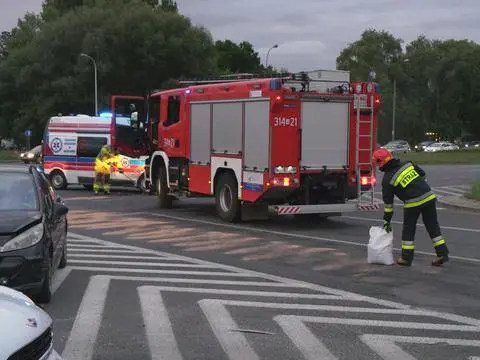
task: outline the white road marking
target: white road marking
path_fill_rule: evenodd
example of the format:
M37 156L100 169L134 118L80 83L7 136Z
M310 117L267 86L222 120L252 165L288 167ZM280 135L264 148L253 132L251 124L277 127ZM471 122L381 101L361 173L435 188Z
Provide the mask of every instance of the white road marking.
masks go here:
M373 320L369 319L338 318L315 316L278 315L276 318L288 323L288 322L292 323L296 321L321 324L338 324L356 326L385 327L400 329L419 329L424 330L447 331L472 332L480 332L480 327L478 326L437 323L412 322L400 321Z
M150 291L171 292L178 292L197 293L221 295L252 296L283 298L306 299L323 300L343 300L344 298L340 296L332 295L315 294L297 293L276 292L243 290L236 289L232 290L226 289L204 288L181 287L165 286L159 286L145 285L141 287L149 288ZM108 277L112 280L130 280L124 277L110 276Z
M153 269L131 268L88 267L86 266L72 266L72 270L83 270L96 272L135 273L155 274L174 275L184 275L207 276L230 277L257 277L253 274L232 272L220 272L198 271L167 270Z
M321 358L317 355L325 351L325 347L313 334L306 326L304 322L318 323L331 325L335 324L359 326L386 327L403 329L442 330L447 331L480 332L479 326L465 326L442 324L421 323L392 321L352 319L306 316L280 315L273 318L291 339L307 360L313 360ZM385 360L401 360L399 359L417 360L410 355L405 357L406 353L394 344L385 344L376 340L367 344L380 355ZM325 356L328 358L328 352Z
M95 260L75 260L69 259L69 264L94 264L101 265L118 265L141 266L147 266L168 267L191 268L214 268L214 266L206 265L177 263L151 262L131 262L117 261Z
M117 250L111 249L84 249L72 248L68 251L72 253L132 253L132 251L127 249L115 249Z
M306 360L317 360L321 359L332 360L338 360L328 349L308 328L302 321L296 321L290 322L287 318L278 316L274 318L274 319L302 354Z
M214 333L221 345L230 360L243 360L247 359L252 360L260 360L256 352L252 348L244 335L239 332L230 332L229 329L234 329L239 327L233 319L227 309L219 302L203 299L198 302L206 317Z
M57 269L57 270L54 275L52 283L52 294L53 294L59 289L62 284L66 279L71 272L72 268L68 266L63 269Z
M64 350L61 356L65 359L72 360L92 360L94 348L100 327L106 299L110 283L110 279L103 277L91 277L82 301Z
M288 232L273 230L252 227L250 226L237 225L212 221L197 219L176 216L153 213L139 212L141 213L129 213L129 215L148 215L180 221L190 222L223 227L231 229L270 234L275 235L301 239L305 239L326 242L343 244L361 247L368 247L367 239L365 243L321 237ZM465 257L450 255L449 257L453 259L470 262L480 263L480 259ZM346 216L342 216L342 218L352 219L366 221L373 221L378 222L383 220L369 218ZM453 230L476 232L480 233L480 229L471 229L447 227L443 226L441 227ZM417 251L414 251L418 254L432 256L436 256L436 254L432 252ZM396 221L391 222L401 224L403 223ZM402 249L396 248L393 249L399 251ZM421 224L417 224L417 226L422 226Z
M349 319L313 316L300 316L279 314L273 318L295 344L307 360L319 359L338 360L327 347L307 328L305 322L311 322L352 326L367 326L415 330L437 330L480 333L480 320L447 313L412 308L406 305L365 296L299 281L239 268L132 246L127 246L76 234L77 239L88 239L95 242L101 247L117 248L135 254L140 251L154 260L157 255L158 263L162 264L167 259L174 259L195 266L204 265L224 272L182 271L163 271L159 274L180 274L193 276L211 274L212 279L175 278L158 276L138 276L116 275L117 270L130 272L138 269L139 264L146 264L138 261L137 256L132 255L132 261L110 261L109 253L103 254L105 261L84 259L79 263L107 263L111 265L133 266L134 268L81 267L69 266L61 272L62 282L72 270L97 271L105 272L105 275L92 275L63 354L64 359L81 360L91 360L103 315L108 289L113 280L138 282L145 285L137 286L150 351L153 359L163 359L182 360L167 311L163 303L162 292L178 292L217 295L232 295L235 300L206 298L198 302L206 317L215 335L229 358L233 360L259 359L258 355L241 332L234 331L238 326L227 309L228 306L286 311L314 311L315 315L319 312L378 314L389 315L389 321L366 319ZM239 296L299 299L346 301L345 305L333 305L301 303L246 301L238 300ZM232 276L244 276L263 281L229 281L217 280L214 276L228 273ZM391 349L400 350L395 358L383 358L387 360L397 360L402 351L393 341L386 340L386 345L377 352L390 355ZM231 285L236 287L229 289L181 286L185 283L213 285ZM306 293L298 293L262 290L269 287L301 289ZM421 317L418 321L393 321L394 315ZM386 307L348 306L349 302L368 303ZM259 286L261 290L242 289L243 286ZM435 318L435 322L425 322L425 317ZM401 359L416 360L406 356ZM174 283L166 287L165 283ZM445 323L449 321L460 324Z
M290 279L274 275L262 273L250 270L239 268L234 266L221 264L179 255L171 255L177 259L192 263L216 265L218 269L222 269L227 271L240 272L245 272L255 274L260 278L276 282L276 284L260 283L260 286L273 286L296 287L305 288L316 291L334 295L342 296L349 299L357 301L366 301L378 305L396 308L410 308L410 306L391 301L383 300L361 295L346 291L331 288L298 280ZM119 245L123 249L127 248L132 250L141 251L145 253L154 254L164 257L170 255L169 253L141 248L133 246ZM102 244L110 245L115 243L77 234L76 236L91 240L93 239ZM179 279L185 282L187 281L191 283L201 283L202 280L190 279ZM225 282L218 279L216 283L231 284L231 282ZM152 278L141 277L137 277L137 279L144 279L138 281L144 281ZM161 281L171 281L170 277ZM248 285L256 285L254 284L248 283ZM127 279L129 277L123 277Z
M469 232L480 233L480 229L470 228L457 227L447 226L441 225L441 228L450 230L459 231ZM342 218L349 219L365 221L379 222L383 222L383 220L381 219L375 218L371 218L356 216L343 216L342 214ZM399 224L403 224L403 222L394 220L392 223ZM424 224L419 222L418 224L417 222L417 227L424 227Z
M142 310L143 318L145 322L145 329L152 360L183 360L175 338L170 320L160 292L154 291L147 287L138 287L138 293Z
M457 346L480 347L480 340L453 339L449 338L434 338L426 337L396 336L390 335L364 334L359 337L361 340L381 356L385 360L417 360L394 343L398 342L402 343L434 345L438 343L445 343L452 346ZM480 357L469 357L469 359L474 360L476 359L480 360Z

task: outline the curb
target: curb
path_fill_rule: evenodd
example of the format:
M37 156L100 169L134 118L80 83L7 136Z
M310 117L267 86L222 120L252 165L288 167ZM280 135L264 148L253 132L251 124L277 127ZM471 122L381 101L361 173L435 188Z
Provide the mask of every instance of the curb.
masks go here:
M437 201L441 204L448 208L463 210L474 212L480 212L480 201L472 200L466 198L462 196L450 196L446 197L443 197Z
M19 160L0 160L0 164L6 164L17 163L21 163L21 161Z

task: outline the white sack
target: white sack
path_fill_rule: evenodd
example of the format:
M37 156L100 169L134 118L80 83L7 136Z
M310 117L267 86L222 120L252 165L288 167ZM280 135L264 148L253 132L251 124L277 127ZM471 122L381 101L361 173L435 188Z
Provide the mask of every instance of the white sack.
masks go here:
M375 264L392 265L394 264L393 255L393 232L388 233L381 227L376 226L372 226L369 231L370 237L368 245L368 263Z

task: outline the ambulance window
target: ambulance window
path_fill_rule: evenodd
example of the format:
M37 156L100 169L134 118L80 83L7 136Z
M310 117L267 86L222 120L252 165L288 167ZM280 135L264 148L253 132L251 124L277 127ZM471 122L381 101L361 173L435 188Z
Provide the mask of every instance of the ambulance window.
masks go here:
M77 148L77 157L96 157L99 153L102 147L107 144L107 137L78 137Z
M171 96L168 98L167 119L164 125L165 126L169 126L179 122L180 120L180 97L178 96Z

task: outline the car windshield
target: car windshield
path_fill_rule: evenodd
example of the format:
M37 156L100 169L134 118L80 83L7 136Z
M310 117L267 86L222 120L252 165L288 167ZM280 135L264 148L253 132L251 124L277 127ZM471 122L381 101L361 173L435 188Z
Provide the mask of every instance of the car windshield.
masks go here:
M433 143L435 144L431 144L430 147L441 147L442 145L442 143Z
M39 206L32 177L30 175L24 174L0 173L0 210L37 210Z

